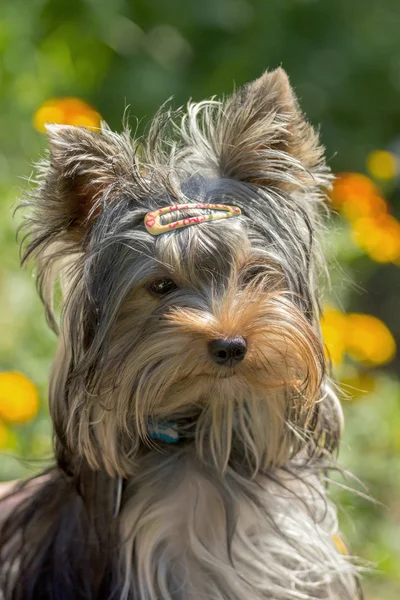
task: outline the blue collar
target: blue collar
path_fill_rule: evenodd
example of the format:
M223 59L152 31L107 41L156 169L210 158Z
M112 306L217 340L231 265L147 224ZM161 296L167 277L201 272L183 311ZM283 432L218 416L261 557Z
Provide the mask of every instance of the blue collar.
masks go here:
M178 431L178 425L176 422L168 421L162 422L153 420L148 422L148 429L147 429L149 437L153 440L156 440L168 443L177 443L180 438Z

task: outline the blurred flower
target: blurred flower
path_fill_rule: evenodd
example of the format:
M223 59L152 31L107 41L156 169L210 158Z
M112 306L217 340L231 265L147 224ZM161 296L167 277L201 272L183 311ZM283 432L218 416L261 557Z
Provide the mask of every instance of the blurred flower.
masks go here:
M352 226L352 237L355 243L367 254L375 261L381 263L397 262L400 258L400 223L394 216L387 214L383 214L377 217L368 217L359 219L354 222Z
M343 361L345 350L346 329L347 325L346 319L346 315L337 309L327 307L324 311L323 319L321 321L321 328L327 357L331 360L333 365L338 365Z
M0 421L0 449L3 450L7 449L8 450L16 450L18 443L16 434L8 427Z
M21 373L15 372L4 372L0 374L0 418L9 423L24 423L31 420L37 415L39 408L39 398L38 391L35 385Z
M398 161L396 156L390 152L383 150L377 150L370 153L367 157L367 168L373 177L378 179L387 180L393 179L398 174Z
M366 176L358 173L344 173L339 175L335 181L330 197L331 197L332 206L343 213L350 222L362 217L372 217L387 213L387 204L380 194L379 190L372 180Z
M334 365L338 365L343 361L345 353L358 362L370 366L382 365L392 360L396 352L396 344L393 336L385 324L377 318L370 315L353 313L346 314L332 307L326 307L321 324L321 329L327 353Z
M80 126L91 128L99 128L101 119L100 114L90 105L84 101L73 97L66 97L64 98L56 98L47 100L39 107L34 116L33 120L35 128L41 132L45 132L45 124L52 123Z
M388 204L380 194L379 190L372 180L366 176L358 173L344 173L338 176L331 193L331 199L333 207L340 211L351 222L352 236L353 241L373 260L380 263L397 263L400 259L400 222L393 216L388 213Z
M353 313L347 315L348 325L346 345L346 349L349 355L357 361L371 366L384 364L392 360L396 352L396 344L393 336L385 324L377 318L371 315Z
M344 203L342 208L342 212L349 221L353 222L362 217L376 217L386 213L387 211L387 203L381 196L375 195L370 195L363 198L355 196L351 198L351 200Z

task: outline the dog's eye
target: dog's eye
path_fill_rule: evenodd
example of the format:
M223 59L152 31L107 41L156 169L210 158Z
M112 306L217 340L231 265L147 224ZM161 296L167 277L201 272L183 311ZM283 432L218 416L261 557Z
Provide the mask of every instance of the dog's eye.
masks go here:
M155 296L160 297L172 292L177 289L177 286L172 279L164 278L162 279L158 279L153 281L148 284L147 288L150 293Z

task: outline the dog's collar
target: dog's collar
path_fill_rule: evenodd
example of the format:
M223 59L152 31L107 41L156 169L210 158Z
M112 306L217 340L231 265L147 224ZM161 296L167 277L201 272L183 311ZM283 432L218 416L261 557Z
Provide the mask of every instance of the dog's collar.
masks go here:
M177 443L180 439L180 435L178 430L178 426L177 422L169 421L165 422L155 421L153 420L148 423L147 430L148 437L151 439L168 443Z

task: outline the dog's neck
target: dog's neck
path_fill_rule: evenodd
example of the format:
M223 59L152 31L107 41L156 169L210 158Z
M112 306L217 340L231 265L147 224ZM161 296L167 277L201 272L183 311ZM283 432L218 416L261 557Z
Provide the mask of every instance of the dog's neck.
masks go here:
M148 422L147 429L147 434L150 440L164 444L175 444L186 441L189 439L193 439L196 422L195 418L182 418L169 421L161 421L153 419ZM114 499L114 503L113 514L114 518L118 518L121 508L122 494L127 481L119 475L116 480Z

